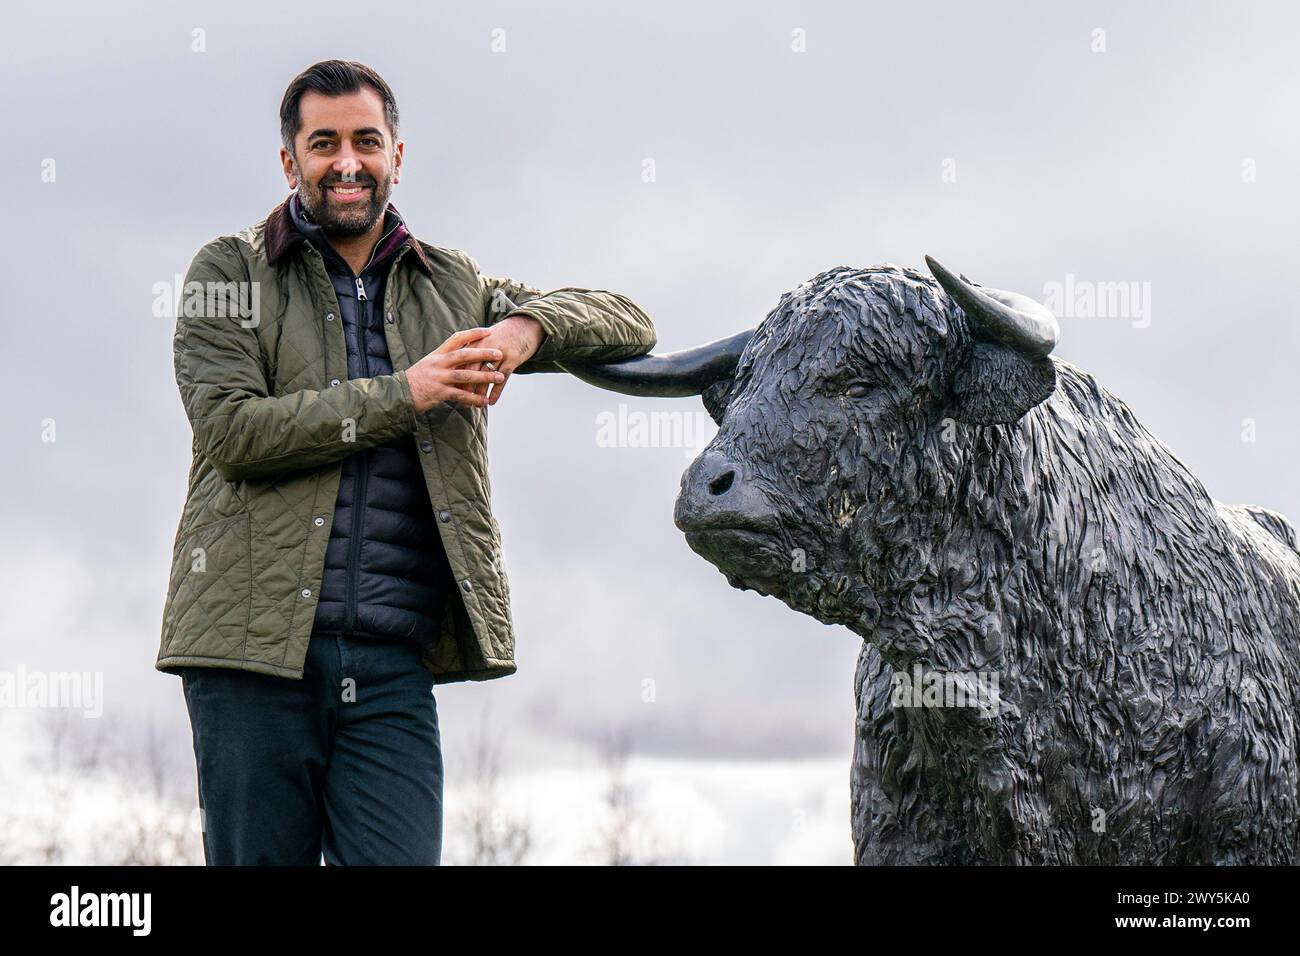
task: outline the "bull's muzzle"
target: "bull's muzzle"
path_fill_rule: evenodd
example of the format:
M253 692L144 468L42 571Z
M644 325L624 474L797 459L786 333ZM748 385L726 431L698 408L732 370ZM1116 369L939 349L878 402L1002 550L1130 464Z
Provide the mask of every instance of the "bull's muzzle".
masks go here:
M684 474L674 511L674 522L681 531L687 533L724 530L749 531L774 535L778 527L777 516L766 496L757 486L741 465L724 452L716 449L706 449L689 467Z

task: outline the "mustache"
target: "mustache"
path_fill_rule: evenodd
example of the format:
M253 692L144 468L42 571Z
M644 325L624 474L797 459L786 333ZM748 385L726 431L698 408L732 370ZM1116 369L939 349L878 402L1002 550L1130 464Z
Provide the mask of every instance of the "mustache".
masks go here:
M327 188L338 185L361 186L377 186L376 182L368 178L364 179L349 180L339 179L327 181L323 181L318 184L321 189Z

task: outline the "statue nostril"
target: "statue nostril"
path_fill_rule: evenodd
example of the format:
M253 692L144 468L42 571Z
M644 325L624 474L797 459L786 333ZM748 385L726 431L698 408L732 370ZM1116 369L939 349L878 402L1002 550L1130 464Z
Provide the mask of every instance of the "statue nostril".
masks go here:
M722 475L712 480L709 484L709 492L713 495L722 495L731 487L735 475L734 470L728 470Z

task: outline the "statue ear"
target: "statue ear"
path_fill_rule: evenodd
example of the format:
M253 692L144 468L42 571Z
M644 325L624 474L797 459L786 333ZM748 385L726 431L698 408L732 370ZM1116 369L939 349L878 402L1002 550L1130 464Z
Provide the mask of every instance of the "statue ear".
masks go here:
M950 384L950 413L954 419L975 425L1011 424L1049 396L1055 388L1056 374L1050 355L1059 338L1059 325L1051 312L1038 302L1022 294L979 286L947 269L927 255L926 262L939 284L965 317L971 339L953 371Z
M1055 366L1050 357L1030 358L1015 349L999 343L975 341L968 345L952 376L950 391L950 415L956 420L975 425L1009 424L1016 421L1052 394L1056 384Z
M701 398L709 415L715 423L720 426L727 407L731 399L731 390L735 378L729 375L716 381L705 388L701 394Z

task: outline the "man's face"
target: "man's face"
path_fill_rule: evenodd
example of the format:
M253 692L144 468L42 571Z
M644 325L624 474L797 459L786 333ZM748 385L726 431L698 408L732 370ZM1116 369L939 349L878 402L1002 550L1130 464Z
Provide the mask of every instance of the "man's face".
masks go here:
M386 124L381 97L372 89L364 86L359 92L332 97L308 90L300 100L300 127L295 137L294 155L281 148L281 159L290 188L297 188L309 217L329 235L350 236L364 235L380 221L388 204L392 186L399 181L403 142L394 143Z

